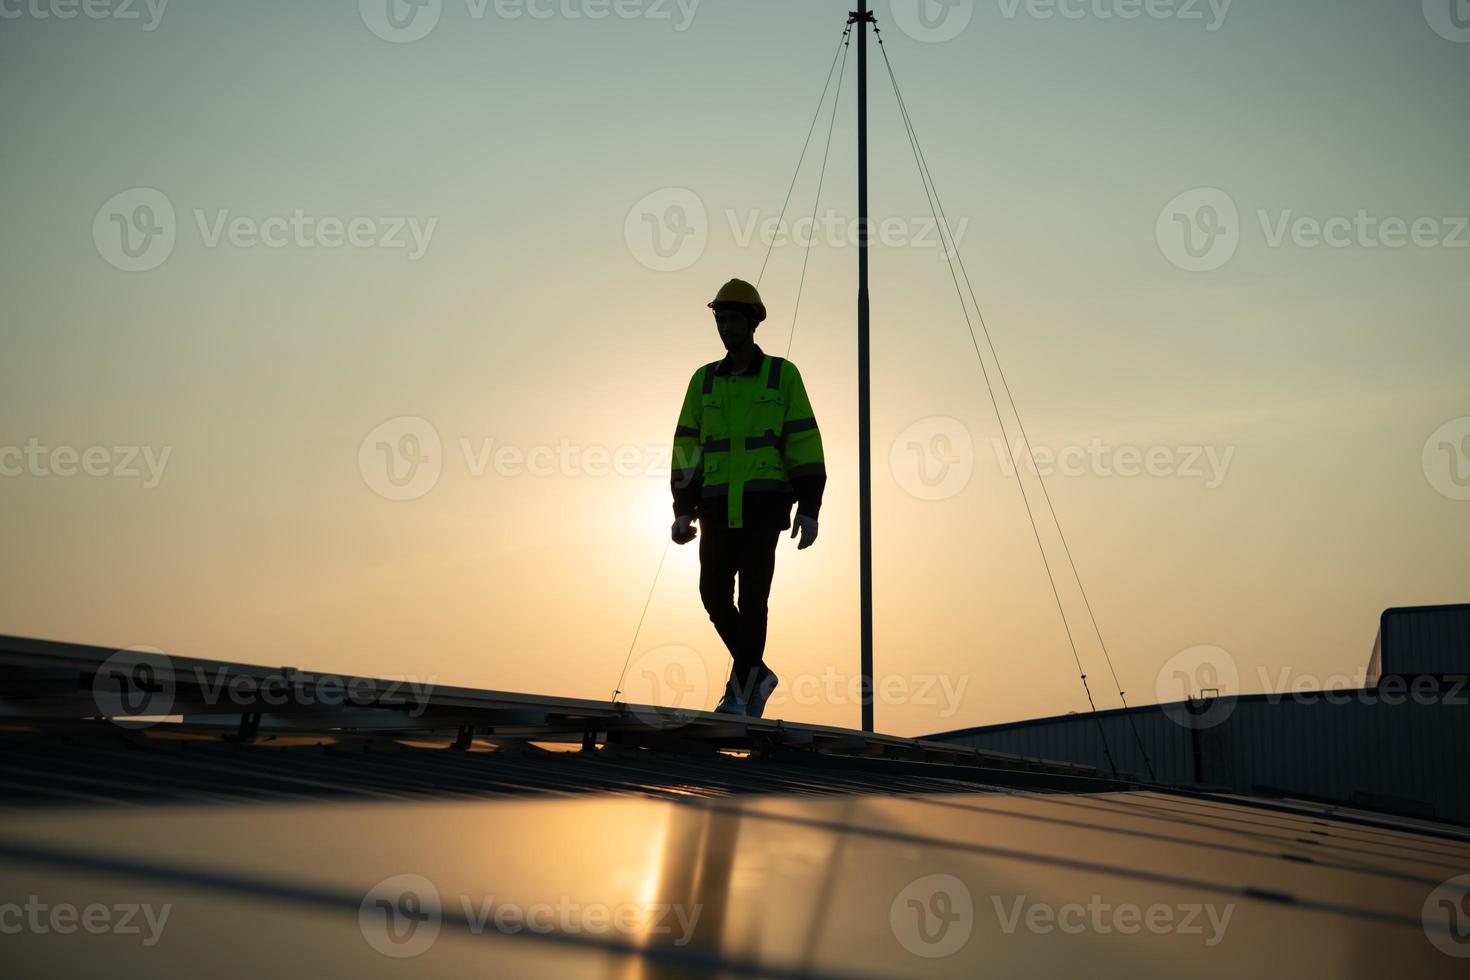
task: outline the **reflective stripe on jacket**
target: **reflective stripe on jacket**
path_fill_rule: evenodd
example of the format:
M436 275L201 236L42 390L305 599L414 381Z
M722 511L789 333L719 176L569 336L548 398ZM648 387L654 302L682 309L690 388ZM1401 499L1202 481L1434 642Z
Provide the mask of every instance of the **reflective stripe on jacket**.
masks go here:
M826 478L821 438L808 396L796 366L783 358L763 354L758 348L749 368L739 375L731 372L726 361L713 362L698 369L690 379L674 435L671 481L675 515L691 514L708 521L722 516L727 527L744 527L747 495L772 494L777 507L787 514L794 499L800 514L817 517ZM768 502L751 500L751 507Z

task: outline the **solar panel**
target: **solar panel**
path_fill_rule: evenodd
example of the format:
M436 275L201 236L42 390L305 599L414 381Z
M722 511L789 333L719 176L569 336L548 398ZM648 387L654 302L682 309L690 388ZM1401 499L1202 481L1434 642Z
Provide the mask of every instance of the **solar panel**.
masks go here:
M1436 948L1421 913L1437 886L1470 868L1470 843L1439 840L1427 849L1414 833L1369 834L1328 817L1310 819L1320 842L1296 842L1290 820L1265 821L1246 804L1196 805L1144 793L1109 794L1084 801L1068 795L963 793L937 796L751 797L687 801L600 797L524 800L282 804L13 811L0 816L4 901L56 908L150 904L158 940L147 946L149 918L138 912L139 933L27 931L5 940L7 961L56 973L184 974L208 962L210 974L259 976L263 972L385 974L406 958L423 971L525 976L668 976L670 970L787 976L1289 975L1313 971L1327 975L1458 976L1465 965Z
M13 975L400 975L404 967L440 974L576 977L766 976L783 977L1291 975L1461 976L1470 941L1470 834L1464 828L1314 803L1154 787L1080 767L846 730L680 713L672 725L657 710L492 691L435 690L418 719L405 726L374 681L357 701L332 712L261 711L249 730L224 710L130 728L102 718L92 689L107 657L99 649L0 640L0 786L0 957ZM173 658L150 677L199 702L186 677L197 662ZM312 678L308 673L232 664L209 666L238 675Z

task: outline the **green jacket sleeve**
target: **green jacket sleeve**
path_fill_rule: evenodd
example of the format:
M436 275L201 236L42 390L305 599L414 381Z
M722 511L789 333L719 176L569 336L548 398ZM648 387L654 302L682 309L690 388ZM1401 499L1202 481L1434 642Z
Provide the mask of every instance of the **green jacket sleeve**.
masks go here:
M699 442L702 406L702 379L704 368L699 368L690 379L676 425L671 462L671 486L675 516L697 516L702 484L702 448Z
M797 514L816 518L820 509L826 478L822 441L811 404L799 372L788 360L781 384L785 388L786 414L781 435L782 462L797 499Z

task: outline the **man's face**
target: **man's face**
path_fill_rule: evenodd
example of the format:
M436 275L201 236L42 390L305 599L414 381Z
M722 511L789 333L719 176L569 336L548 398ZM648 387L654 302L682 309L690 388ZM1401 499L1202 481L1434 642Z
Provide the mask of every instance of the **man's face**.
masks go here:
M741 347L751 339L754 327L749 316L745 312L735 308L719 308L714 311L714 319L723 344L728 351Z

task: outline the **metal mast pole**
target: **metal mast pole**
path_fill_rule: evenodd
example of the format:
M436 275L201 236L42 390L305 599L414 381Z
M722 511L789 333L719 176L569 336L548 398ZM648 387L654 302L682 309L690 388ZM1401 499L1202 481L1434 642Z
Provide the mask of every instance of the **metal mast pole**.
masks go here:
M857 310L859 487L860 579L860 646L862 683L861 726L864 732L874 732L872 588L870 399L869 372L868 212L867 207L867 62L866 51L867 25L874 21L866 0L858 0L858 10L849 16L857 25L858 244L858 285Z

